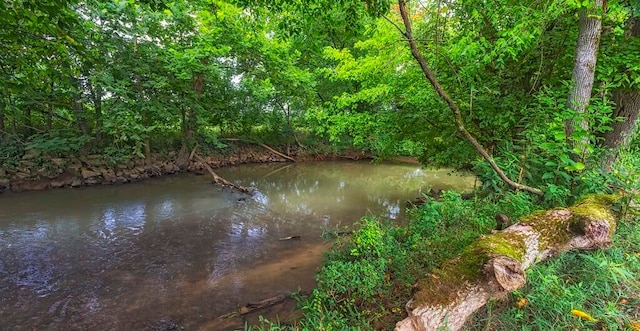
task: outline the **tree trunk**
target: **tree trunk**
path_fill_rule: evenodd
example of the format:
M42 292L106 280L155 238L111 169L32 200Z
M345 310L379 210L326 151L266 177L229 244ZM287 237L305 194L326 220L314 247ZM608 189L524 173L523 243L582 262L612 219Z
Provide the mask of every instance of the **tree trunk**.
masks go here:
M4 114L5 104L3 100L0 104L0 137L2 137L4 135L5 131L5 116Z
M618 89L613 92L613 97L616 107L612 116L614 120L612 124L612 130L606 133L602 144L608 151L603 162L605 170L609 171L617 158L620 150L628 145L630 137L637 127L638 114L640 111L640 89L635 88L629 89ZM640 38L640 17L635 17L629 23L630 27L626 35L631 38ZM618 117L622 120L617 121Z
M73 108L76 121L77 125L79 129L84 136L89 134L88 130L88 126L85 117L84 106L81 99L81 94L82 88L80 85L80 81L78 78L72 77L73 85L75 89L73 93Z
M604 162L604 166L605 170L609 171L617 158L620 149L629 144L630 136L635 130L637 126L638 113L640 112L640 89L632 89L630 90L617 90L613 92L613 99L616 105L613 115L614 120L611 131L606 132L602 146L608 149ZM622 120L615 120L620 117Z
M465 140L472 144L478 153L489 163L491 167L502 180L509 186L517 190L523 190L541 196L545 194L539 189L531 187L515 182L506 176L506 175L486 150L469 131L465 128L462 114L458 106L455 102L444 90L429 67L425 59L419 50L412 33L412 28L405 0L398 0L399 7L405 28L404 35L410 47L412 55L419 65L425 76L435 90L438 96L446 102L453 114L457 131L463 136Z
M182 170L186 170L188 166L189 160L188 147L188 143L191 139L192 133L188 128L186 116L186 111L183 106L180 107L182 128L183 135L181 148L177 156L176 161L176 165Z
M589 126L586 116L587 108L590 101L594 80L595 69L601 33L601 19L603 4L603 0L593 0L593 9L581 9L579 16L579 31L572 76L572 89L569 94L567 102L567 107L574 110L576 118L570 119L565 122L565 128L566 138L569 144L573 147L577 147L582 151L580 157L584 155L589 141L588 136ZM581 132L577 137L571 138L574 134L579 128Z
M47 107L46 130L48 132L50 132L52 130L53 120L53 106L50 104L48 104Z
M103 91L102 87L98 86L93 86L91 92L92 90L92 97L94 106L95 118L95 127L96 125L95 132L96 143L98 146L102 146L103 134L102 102Z
M533 264L571 249L584 249L607 248L611 243L616 224L616 216L610 208L621 197L614 195L593 195L587 197L572 207L535 212L504 230L481 237L468 247L458 256L446 262L441 267L417 282L417 290L406 306L408 317L397 323L395 331L417 330L422 331L446 329L451 330L461 329L469 316L492 299L498 299L519 288L525 284L525 270Z
M26 136L28 137L32 135L33 131L32 121L31 116L31 110L28 106L24 108L24 131Z

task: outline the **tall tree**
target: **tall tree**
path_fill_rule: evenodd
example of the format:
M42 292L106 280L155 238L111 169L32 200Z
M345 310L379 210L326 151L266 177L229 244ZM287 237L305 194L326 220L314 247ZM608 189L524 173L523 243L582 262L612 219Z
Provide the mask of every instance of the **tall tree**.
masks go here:
M579 154L583 155L587 151L589 126L587 116L587 108L590 102L594 81L596 65L602 27L602 16L604 13L603 0L594 0L579 10L579 29L572 78L572 87L567 100L567 107L575 111L575 118L568 119L565 124L565 132L569 143L580 150Z
M631 69L636 66L624 60L623 67L623 76L630 75L635 75L635 77L627 77L628 83L616 89L612 92L615 105L614 111L612 115L613 120L610 131L606 132L603 138L602 145L606 150L603 165L606 170L609 170L615 161L621 148L623 148L629 144L630 138L637 128L638 115L640 112L640 78L636 69ZM634 15L633 10L627 25L628 28L621 43L624 51L628 49L634 50L638 50L640 45L640 15ZM636 59L631 61L637 61L637 57Z

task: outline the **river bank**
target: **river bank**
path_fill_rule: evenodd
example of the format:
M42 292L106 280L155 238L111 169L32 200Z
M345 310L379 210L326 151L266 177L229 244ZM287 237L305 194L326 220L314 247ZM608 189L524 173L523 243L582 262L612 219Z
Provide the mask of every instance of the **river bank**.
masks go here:
M60 188L121 184L184 172L205 173L205 167L202 162L192 158L186 168L182 169L178 166L177 161L178 151L169 151L153 154L149 161L142 158L137 158L123 162L115 163L106 156L97 154L79 156L57 157L51 157L38 151L31 150L26 153L12 166L0 166L0 193L7 191L15 192L32 191ZM210 153L200 152L203 160L212 168L216 168L251 163L263 163L292 162L286 158L260 146L238 142L223 150L216 150ZM291 151L289 156L299 161L328 160L345 158L354 160L361 159L371 159L372 155L359 152L348 153L344 156L329 154L310 153L302 150Z

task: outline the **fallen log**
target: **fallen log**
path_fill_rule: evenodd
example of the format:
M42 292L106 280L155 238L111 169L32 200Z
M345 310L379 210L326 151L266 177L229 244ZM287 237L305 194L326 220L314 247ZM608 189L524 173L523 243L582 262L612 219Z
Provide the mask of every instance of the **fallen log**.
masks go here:
M197 154L192 152L194 158L202 164L212 177L214 183L222 186L236 189L244 193L251 195L253 191L248 188L234 183L227 180L221 177L213 171L213 170L204 159Z
M418 330L423 331L444 329L455 330L462 328L467 318L491 299L498 299L524 285L526 280L525 270L533 264L571 249L586 249L605 248L610 246L616 225L616 216L610 207L621 197L616 195L590 195L571 207L536 212L522 219L517 223L503 230L481 237L468 247L458 256L446 262L437 270L418 281L413 297L406 305L408 317L396 324L396 331Z

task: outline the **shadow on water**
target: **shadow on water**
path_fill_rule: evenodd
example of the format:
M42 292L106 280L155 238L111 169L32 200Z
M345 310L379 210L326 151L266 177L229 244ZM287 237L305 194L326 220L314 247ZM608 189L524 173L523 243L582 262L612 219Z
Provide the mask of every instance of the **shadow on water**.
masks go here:
M2 329L53 330L105 330L148 329L164 319L174 321L188 330L222 328L212 321L248 302L260 300L282 292L313 289L314 274L330 244L321 239L323 229L350 225L364 215L379 215L398 220L404 218L404 202L431 188L470 190L474 178L452 175L447 170L425 171L413 165L374 165L363 162L324 162L317 163L248 165L217 170L220 175L243 185L256 187L258 192L251 198L214 187L205 176L178 176L128 185L0 195L0 318ZM282 241L277 239L295 235L301 236L302 240Z

